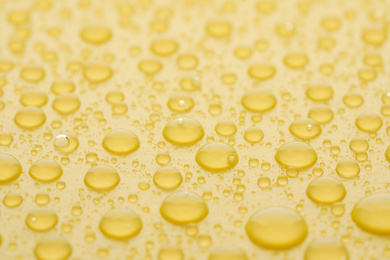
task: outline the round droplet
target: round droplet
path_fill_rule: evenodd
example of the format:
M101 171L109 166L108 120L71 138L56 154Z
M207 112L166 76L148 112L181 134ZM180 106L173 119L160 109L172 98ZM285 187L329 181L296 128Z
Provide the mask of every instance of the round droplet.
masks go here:
M81 38L86 42L93 44L101 44L106 42L110 40L112 36L112 33L110 29L106 27L100 26L89 26L87 27L83 28L80 34Z
M320 124L324 124L328 123L332 120L334 116L333 112L330 107L327 106L322 104L319 104L314 106L309 110L308 117L314 120L318 123Z
M48 99L47 95L43 92L39 91L30 91L23 94L22 95L20 99L21 104L24 106L31 106L40 107L46 104L48 100Z
M204 135L204 131L202 125L197 121L193 119L189 118L177 118L167 123L163 130L163 135L166 140L172 143L179 145L190 145L195 143L201 140Z
M221 38L226 37L230 35L232 29L230 23L225 21L214 21L207 24L206 30L209 35L216 38Z
M45 76L45 71L42 67L34 66L26 66L28 67L24 67L21 71L21 76L25 81L32 82L38 82L42 80Z
M129 209L114 209L109 211L104 215L100 221L99 228L104 235L111 238L122 239L126 239L131 238L137 235L141 230L143 225L141 220L137 213Z
M180 192L169 195L163 202L160 208L160 212L163 217L170 222L177 224L185 224L193 222L198 222L202 220L207 216L209 211L207 205L203 199L198 195L194 193L185 191L186 192Z
M197 163L202 167L211 170L227 170L233 168L238 162L239 158L237 152L230 146L226 144L219 142L212 142L214 143L209 143L201 147L198 151L195 158Z
M250 127L245 131L244 136L245 140L251 143L257 143L261 141L264 137L264 132L260 128L254 127Z
M157 40L156 40L152 43L150 48L153 53L160 56L169 56L175 53L177 50L179 46L177 42L175 40L171 39L159 39Z
M349 146L352 151L356 153L363 152L367 151L369 147L368 141L364 138L360 137L354 137L350 142Z
M109 104L113 104L124 101L125 97L123 92L119 91L116 91L112 90L114 91L109 91L106 95L106 100Z
M97 191L103 191L110 190L117 186L118 185L120 181L120 177L117 171L113 168L109 166L104 165L100 165L92 168L88 170L84 178L84 182L86 186Z
M328 238L320 238L310 243L305 252L305 260L348 260L349 258L348 250L346 248L340 241L334 239Z
M63 93L65 94L58 95L54 100L52 104L53 109L62 114L70 114L76 112L79 108L81 103L79 98L74 94L70 93Z
M360 170L360 168L358 164L355 160L351 159L345 159L340 161L339 161L336 167L336 172L342 177L347 178L351 178L359 174Z
M111 78L111 77L113 73L112 69L109 66L101 64L92 64L84 67L83 72L84 77L89 81L92 83L101 83L106 81Z
M249 259L243 250L234 246L229 246L231 247L221 247L213 250L210 254L208 260L247 260Z
M305 67L309 61L308 57L306 54L302 53L293 53L285 56L284 61L285 65L290 68L295 69L299 69Z
M29 170L29 173L32 178L39 181L46 182L50 182L54 181L58 179L62 176L63 172L62 168L59 164L52 160L46 159L42 160L40 160L32 164Z
M334 92L332 87L327 85L311 85L313 86L309 86L306 91L306 96L312 100L315 101L325 101L331 99L333 96Z
M321 126L315 121L311 119L307 118L300 118L295 120L291 123L291 124L289 128L290 132L297 137L304 139L310 139L316 137L320 135L322 131Z
M8 133L0 133L0 145L3 146L7 146L11 145L13 141L13 137L12 134Z
M178 247L165 247L161 248L158 254L158 260L184 260L185 257L182 249Z
M57 224L58 220L57 214L51 208L47 208L41 207L32 210L29 212L26 218L26 224L31 230L41 232L47 231L51 229Z
M140 71L148 75L152 75L157 73L162 69L162 65L159 61L147 59L148 60L143 60L139 63L138 67Z
M194 106L194 101L192 97L187 95L179 94L180 95L175 95L169 98L168 102L168 106L171 110L175 112L182 113L189 112Z
M66 153L70 153L74 151L78 148L79 144L78 138L73 134L69 133L62 133L64 134L59 134L54 140L54 147L59 151Z
M235 134L237 130L237 128L235 124L230 120L225 120L223 121L218 121L216 125L215 130L217 133L218 134L222 136L231 136Z
M163 167L158 169L154 175L153 180L154 184L158 187L165 190L173 190L179 187L183 180L183 178L179 171L177 169L170 167Z
M31 130L40 126L45 123L46 119L46 115L44 113L40 108L34 107L23 107L22 109L18 110L14 118L14 122L20 127L26 129Z
M3 204L8 207L10 208L14 208L19 206L23 202L23 198L20 194L15 192L11 192L11 193L6 194L3 200Z
M257 64L249 67L248 72L249 76L255 79L262 80L266 80L271 78L275 75L276 71L275 67L271 65L261 64Z
M241 101L243 106L247 109L253 112L263 112L268 111L272 109L276 106L277 101L276 98L272 92L266 89L255 88L248 91L243 96Z
M368 132L375 132L380 129L383 123L382 119L381 118L378 114L369 112L363 112L365 113L361 113L356 119L355 123L358 128L363 131Z
M339 29L341 24L340 19L339 19L336 17L325 17L321 22L321 26L322 24L323 28L329 31L334 31Z
M197 56L190 54L182 54L178 56L177 60L177 64L180 69L187 70L191 70L195 69L198 65L199 62Z
M18 160L12 156L7 154L0 154L0 183L4 183L12 181L18 178L22 172L22 167Z
M65 80L60 80L52 83L51 87L51 91L55 94L58 95L66 93L70 93L74 92L75 88L74 82Z
M38 242L36 246L35 245L34 253L38 260L65 260L69 258L72 253L72 248L68 241L64 238L60 237L46 237Z
M374 29L366 29L363 31L362 38L365 42L372 45L379 46L383 44L387 37L386 34L385 30L376 28Z
M302 169L311 167L316 163L317 159L317 154L313 148L307 144L300 142L291 142L286 144L279 148L275 155L276 161L280 164L287 167L294 167L298 169Z
M346 195L346 190L344 186L338 179L331 177L326 176L322 176L312 181L308 186L306 192L308 198L315 202L319 203L328 204L335 203L335 202L343 200Z
M246 233L252 242L262 247L272 249L287 249L298 245L306 238L308 231L308 227L305 220L296 212L290 209L282 207L273 207L264 209L257 212L251 216L246 225Z
M350 92L344 95L346 96L343 97L343 101L346 106L351 108L355 108L359 107L364 103L364 99L362 95L360 93L356 92Z
M102 144L103 148L109 152L117 154L128 154L133 152L137 150L140 146L140 142L137 136L132 131L125 129L117 129L108 133L104 138Z
M377 234L386 235L390 234L390 193L378 193L362 198L354 207L351 213L352 219L360 228L370 233Z

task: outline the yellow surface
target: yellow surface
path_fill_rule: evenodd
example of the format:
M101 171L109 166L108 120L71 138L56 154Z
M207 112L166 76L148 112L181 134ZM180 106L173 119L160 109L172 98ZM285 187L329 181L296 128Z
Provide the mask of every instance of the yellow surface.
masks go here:
M389 146L390 122L389 56L390 2L386 0L261 0L257 1L187 0L0 0L0 210L0 259L132 259L187 260L304 259L379 259L390 258ZM334 178L316 180L321 176Z

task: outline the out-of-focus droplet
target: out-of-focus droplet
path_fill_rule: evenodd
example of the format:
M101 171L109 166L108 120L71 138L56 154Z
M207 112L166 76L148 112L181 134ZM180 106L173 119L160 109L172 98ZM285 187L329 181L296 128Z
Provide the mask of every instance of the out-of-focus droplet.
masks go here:
M54 94L58 95L67 93L71 93L74 92L75 88L75 84L71 81L67 80L57 80L59 81L54 81L51 86L51 90Z
M305 252L305 260L349 260L349 254L347 248L339 241L334 239L328 238L321 238L317 239L310 243Z
M334 116L333 112L329 106L321 104L318 104L314 106L309 110L308 117L314 120L318 123L320 124L324 124L328 123L332 120Z
M0 154L0 183L5 183L10 182L17 179L20 175L22 172L22 167L20 163L17 159L10 155L6 154Z
M22 68L20 76L26 81L31 82L36 82L34 83L41 81L45 76L45 71L42 67L36 66L27 66L23 68Z
M305 67L309 61L309 59L307 55L303 53L293 53L286 55L284 59L284 62L286 66L292 69L299 69Z
M249 67L248 72L249 76L255 79L262 80L266 80L271 78L276 74L276 70L274 66L265 64L257 64Z
M226 21L215 21L208 23L206 27L206 30L209 35L216 38L221 38L229 36L231 32L232 28L230 23Z
M178 42L172 39L159 39L154 41L153 41L150 48L153 53L160 56L169 56L175 53L179 47Z
M306 91L306 96L312 100L315 101L325 101L331 99L333 96L334 92L332 87L327 85L312 85L308 87Z
M343 103L350 108L355 108L359 107L364 103L364 99L362 95L360 93L356 92L350 92L346 94L345 94L343 98Z
M272 92L266 89L256 88L257 89L252 89L246 92L242 98L241 102L244 107L249 110L253 112L263 112L268 111L272 109L276 106L277 101L276 98Z
M229 246L231 247L220 247L213 250L210 254L208 260L249 260L249 259L246 254L243 250L239 248L234 246Z
M20 98L20 103L24 106L31 106L40 107L46 104L48 100L48 98L46 94L44 92L40 91L28 91L30 92L23 93L21 97Z
M80 35L83 40L88 43L95 44L101 44L106 42L110 40L112 36L112 32L111 31L108 27L100 26L87 26L81 30Z
M101 83L106 81L112 77L113 73L111 67L101 64L92 64L85 66L83 70L83 74L86 79L92 83Z

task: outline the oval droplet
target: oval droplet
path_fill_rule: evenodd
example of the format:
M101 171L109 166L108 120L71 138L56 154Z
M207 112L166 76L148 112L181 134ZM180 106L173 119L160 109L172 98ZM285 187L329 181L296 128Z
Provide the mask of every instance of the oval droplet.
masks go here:
M216 38L221 38L226 37L230 35L232 29L230 23L226 21L214 21L207 24L206 30L209 35Z
M264 137L264 132L260 129L256 127L250 127L245 131L244 136L245 140L251 143L257 143L261 141Z
M308 198L315 202L325 204L330 204L339 201L343 200L346 195L346 190L344 186L338 179L331 177L326 176L322 176L312 181L308 186L306 192Z
M73 152L78 148L79 144L78 138L73 134L69 133L63 133L56 136L56 138L54 140L54 146L56 149L57 150L65 153L69 153Z
M237 130L237 128L233 121L229 120L223 120L219 121L218 121L216 126L215 129L216 133L222 136L231 136L235 134Z
M92 83L101 83L106 81L111 78L111 77L113 73L112 69L109 66L101 64L92 64L84 67L83 71L83 75L86 79Z
M24 129L31 130L40 126L44 124L46 120L46 116L43 111L39 108L35 107L23 107L22 109L18 110L14 118L14 122L20 127Z
M148 75L153 75L157 73L162 69L162 65L159 61L148 59L144 60L141 60L138 66L139 70L144 73Z
M358 128L362 131L369 132L375 132L380 129L383 124L383 122L381 118L378 114L369 112L363 112L365 113L361 113L356 119L355 123Z
M185 257L182 249L178 247L170 246L169 247L165 246L166 247L161 248L158 254L158 260L184 260Z
M162 189L167 190L173 190L179 187L183 180L183 178L181 174L177 169L170 167L163 167L158 169L154 175L153 180L156 186Z
M263 112L268 111L272 109L276 106L277 101L276 98L272 92L266 89L256 88L250 90L246 92L242 98L241 102L244 107L249 110L253 112Z
M132 132L132 131L125 129L117 129L108 133L104 138L102 144L103 148L109 152L117 154L128 154L133 152L137 150L140 146L140 142L137 135Z
M327 85L312 85L308 87L306 91L306 96L312 100L315 101L325 101L331 99L333 96L334 92L332 87Z
M47 231L51 229L57 224L58 220L57 214L50 208L41 207L34 209L29 212L26 218L26 224L30 229L34 231L41 232Z
M202 125L197 121L193 119L189 118L178 118L174 119L167 123L163 130L163 135L166 140L174 144L181 145L190 145L195 143L201 140L204 135L204 131Z
M289 128L290 132L297 137L304 139L310 139L316 137L320 135L322 131L321 126L315 121L311 119L307 118L300 118L295 120L291 123L291 124Z
M14 192L9 192L11 193L7 193L4 197L3 202L4 205L10 208L14 208L19 206L21 205L23 201L23 197L18 193Z
M110 190L117 186L118 185L120 181L120 177L117 171L113 168L109 166L104 165L100 165L92 168L88 170L84 178L84 182L86 186L97 191L103 191Z
M317 154L313 148L307 144L300 142L291 142L286 144L279 148L275 155L276 161L280 164L287 167L294 167L298 169L303 169L308 168L312 166L316 163L317 159Z
M31 82L38 82L42 80L45 76L45 71L42 67L36 66L27 66L23 68L22 68L20 76L26 81Z
M71 256L72 252L72 248L68 241L64 238L60 237L46 237L38 242L36 246L35 245L34 253L38 260L65 260L69 258Z
M229 246L231 247L221 247L213 250L210 254L208 260L249 260L249 259L246 254L243 250L239 248L234 246Z
M212 142L214 143L209 143L201 147L198 151L195 158L197 163L202 167L211 170L227 170L233 168L238 162L239 158L237 153L234 148L226 144L219 142Z
M80 100L77 96L77 95L70 93L65 93L57 96L54 100L52 104L53 109L58 112L62 114L70 114L76 112L79 108L81 104Z
M171 39L159 39L157 40L156 40L152 43L150 48L153 53L157 55L165 57L165 56L169 56L175 53L177 50L179 46L177 42L175 40Z
M52 160L46 159L42 160L39 160L32 164L29 170L29 173L32 178L39 181L46 182L50 182L54 181L58 179L62 176L63 172L62 168L59 164Z
M179 95L175 95L169 98L168 103L168 108L175 112L182 113L189 112L194 106L194 101L191 96L180 94Z
M22 94L21 98L20 99L20 103L24 106L31 106L40 107L46 104L48 100L48 98L46 94L44 92L40 91L29 91L27 92Z
M99 226L100 231L106 236L111 238L122 239L127 239L136 236L141 230L143 225L141 220L137 213L129 209L114 209L109 211L104 215L100 221Z
M343 102L347 107L351 108L355 108L359 107L364 103L364 99L362 95L360 93L356 92L349 92L343 96Z
M7 154L0 154L0 183L4 183L9 182L15 180L21 175L22 171L22 167L18 160L12 156Z
M319 104L314 106L309 110L308 117L314 120L320 124L324 124L328 123L332 120L334 116L333 112L330 107L326 106L328 105Z
M108 27L100 26L89 26L84 28L83 28L81 32L80 31L80 36L85 42L93 44L101 44L106 42L110 40L112 36L112 32L111 31Z
M299 69L305 67L309 61L309 59L307 55L303 53L293 53L286 55L284 59L284 62L286 66L292 69Z
M369 147L368 141L364 138L360 137L354 137L350 142L349 146L352 151L356 153L363 152L367 151Z
M340 161L339 161L336 167L336 171L339 175L340 176L346 178L350 178L354 177L358 175L360 171L360 168L358 164L355 160L351 159L345 159Z
M51 90L54 94L58 95L67 93L71 93L74 92L75 88L75 84L71 81L65 80L57 80L59 81L54 81L51 86Z
M344 245L339 241L334 239L328 238L321 238L315 240L311 243L310 243L305 252L305 260L349 260L349 255L348 251Z
M255 79L262 80L266 80L271 78L275 75L276 71L275 67L271 65L261 64L257 64L249 67L248 72L249 76Z

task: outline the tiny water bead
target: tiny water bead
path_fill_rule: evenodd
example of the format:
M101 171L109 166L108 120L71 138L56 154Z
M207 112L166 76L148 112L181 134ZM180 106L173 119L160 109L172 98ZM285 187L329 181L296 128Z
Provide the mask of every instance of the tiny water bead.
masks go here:
M13 137L12 134L8 133L0 133L0 145L3 146L7 146L11 145L13 141Z
M56 137L54 140L54 145L55 149L61 152L67 153L71 153L75 151L78 148L79 144L78 137L77 139L76 135L69 133L64 133L56 136Z
M112 77L113 73L112 69L109 66L101 64L89 64L91 65L86 65L83 69L83 75L86 79L92 83L101 83L106 81Z
M216 133L222 136L231 136L235 134L237 130L237 128L233 121L229 120L223 120L219 121L218 121L215 127L215 131L218 132Z
M356 223L355 224L365 231L375 234L386 235L390 235L390 222L388 221L390 217L390 193L378 193L376 194L370 195L363 198L355 205L351 213L352 220Z
M190 145L195 143L201 140L204 135L204 131L202 126L199 122L194 119L182 117L178 118L172 120L166 124L163 130L163 137L168 141L174 144L181 145Z
M69 258L71 256L72 252L72 248L69 242L65 238L59 237L50 236L44 238L37 243L34 250L34 254L38 260L65 260Z
M210 254L208 260L249 260L249 259L246 254L243 250L234 246L230 246L232 247L222 247L214 249Z
M101 44L106 42L110 40L112 36L112 32L111 31L108 27L100 26L90 26L83 28L80 33L80 37L86 42L92 44Z
M195 159L198 164L202 167L209 170L215 170L217 171L222 170L227 170L233 168L238 162L239 158L236 150L232 147L226 144L219 142L213 142L205 145L200 148L196 154Z
M184 252L183 251L180 247L166 246L159 250L158 256L158 260L184 260L185 258Z
M183 180L183 178L179 170L176 169L172 167L162 167L157 170L153 177L153 181L156 186L162 189L167 190L173 190L179 187Z
M328 85L311 85L307 88L306 92L306 96L312 100L315 101L325 101L331 99L333 96L334 92L332 87Z
M94 190L99 191L105 191L110 190L114 188L118 185L120 181L120 177L117 171L113 168L109 166L105 165L100 165L92 168L88 170L84 178L84 182L86 186Z
M356 92L350 92L346 94L345 94L343 98L343 101L346 106L350 108L355 108L359 107L364 103L364 99L362 95L360 93Z
M150 47L151 51L155 54L161 56L169 56L173 54L177 51L179 46L177 42L175 40L171 39L158 39L154 41L153 41Z
M360 137L354 137L350 142L349 146L352 151L356 153L364 152L368 150L369 146L369 145L368 141L364 138Z
M27 226L32 230L34 231L41 232L47 231L51 229L57 224L58 220L58 219L57 215L54 210L50 208L40 207L39 208L33 209L29 212L27 216L25 221Z
M264 132L260 128L254 127L250 127L245 131L244 136L245 140L251 143L257 143L261 141L264 137Z
M320 135L322 131L321 126L315 121L311 119L307 118L300 118L295 120L291 123L291 124L289 128L290 132L297 137L304 139L310 139L316 137Z
M309 59L307 55L303 53L293 53L286 55L284 58L284 64L288 67L292 69L299 69L305 67L309 61Z
M15 124L24 129L31 130L32 130L44 124L46 120L46 116L44 112L39 108L38 107L26 106L28 107L24 107L17 111L16 116L15 114L14 120Z
M66 93L71 93L75 91L75 85L72 81L68 80L57 80L59 81L54 81L51 86L51 90L54 94L59 95Z
M317 203L328 204L335 203L335 202L343 200L346 195L346 190L344 186L338 179L332 177L324 176L316 179L311 182L308 186L306 192L308 198Z
M102 233L106 236L111 238L120 239L128 239L133 237L137 235L141 230L143 225L141 220L138 214L133 211L129 209L112 209L105 214L101 219L99 224L99 228Z
M33 82L35 83L41 81L45 76L45 71L42 67L36 66L25 66L27 67L23 67L20 73L21 78L29 82Z
M102 144L103 148L109 152L117 154L128 154L133 152L137 150L140 146L140 142L137 135L135 135L132 131L125 129L118 129L110 132L104 137Z
M308 227L304 218L300 216L297 212L288 208L280 207L270 207L257 212L251 216L246 225L246 233L252 242L259 246L270 249L287 249L299 245L306 237L308 233Z
M5 183L10 182L17 179L21 174L22 172L22 167L19 161L14 157L8 154L6 154L0 153L0 183Z
M343 159L337 163L336 170L336 171L339 175L340 176L344 178L352 178L358 175L360 171L360 168L358 164L355 160L351 159Z
M276 161L280 164L287 167L294 167L298 169L303 169L308 168L312 166L316 163L317 159L317 154L313 148L307 144L302 142L292 142L285 144L278 149L275 155Z
M9 192L11 193L7 193L3 199L3 204L8 207L10 208L14 208L19 206L22 204L23 200L23 199L22 195L16 192Z
M366 112L359 114L355 122L356 126L362 131L367 132L374 132L379 130L383 124L382 118L376 113L369 112Z
M40 107L46 104L48 100L48 98L46 94L44 92L40 91L29 91L24 93L23 93L20 98L20 103L24 106L31 106Z
M161 215L168 221L177 224L185 224L193 222L198 222L202 220L207 216L209 212L208 207L205 201L198 195L192 192L184 191L186 192L179 192L172 194L165 198L161 205L160 210Z
M274 66L265 64L257 64L249 67L248 72L249 76L254 79L261 80L266 80L271 78L276 74L276 70Z
M169 109L175 112L181 113L185 113L190 111L194 106L194 101L192 97L188 95L182 94L178 94L169 98L167 105L168 105Z
M310 243L305 252L304 259L307 260L349 260L349 254L347 249L342 242L331 238L319 238Z
M42 160L40 160L32 164L29 170L29 173L32 178L39 181L46 182L50 182L54 181L58 179L62 176L63 172L62 168L59 164L52 160L46 159Z
M318 123L320 124L324 124L328 123L332 120L334 116L333 112L329 106L321 104L317 104L310 109L308 113L308 117L314 120Z
M221 38L229 36L231 32L232 28L230 23L225 21L215 21L208 23L206 27L206 30L209 35L216 38Z
M54 100L52 104L53 109L59 113L64 114L70 114L76 112L79 108L81 104L81 102L79 98L74 94L70 93L65 93L57 96Z
M270 90L260 88L256 88L250 90L246 92L242 98L241 102L244 107L249 110L253 112L263 112L268 111L272 109L276 106L277 101L275 96L274 95Z

